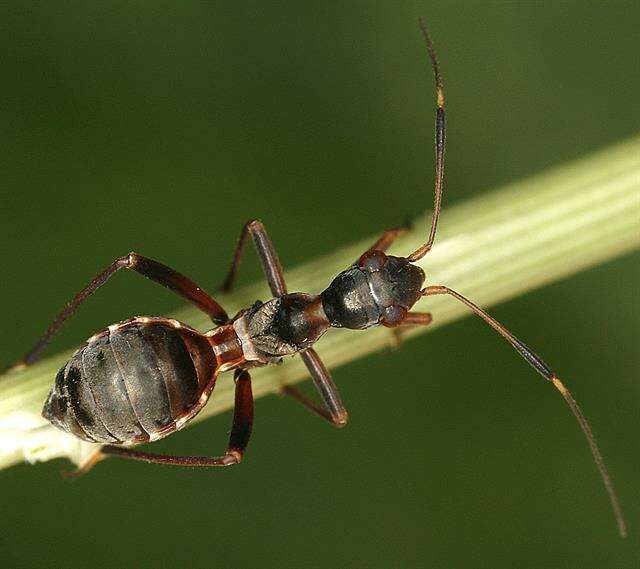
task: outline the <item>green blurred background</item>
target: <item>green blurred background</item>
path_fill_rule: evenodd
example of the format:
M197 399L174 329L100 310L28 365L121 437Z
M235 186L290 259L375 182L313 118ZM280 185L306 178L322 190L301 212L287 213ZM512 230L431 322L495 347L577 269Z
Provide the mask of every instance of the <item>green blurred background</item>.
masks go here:
M133 249L168 263L212 288L221 279L243 221L257 215L264 220L287 267L393 225L428 207L432 173L433 86L415 20L421 14L430 22L445 77L449 118L446 206L637 134L640 129L639 3L416 2L218 2L214 3L130 2L1 3L0 12L2 150L0 174L3 259L3 327L0 360L6 363L23 354L68 298L115 257ZM639 255L635 254L583 273L492 310L566 376L588 415L614 476L630 523L631 538L621 542L585 442L562 400L478 322L468 319L406 344L393 355L379 355L333 371L352 416L348 428L336 432L290 401L272 397L258 401L255 434L243 466L222 471L192 471L110 460L73 484L60 478L63 461L0 471L0 562L3 567L638 567L640 529L638 413ZM136 314L164 314L180 305L176 298L132 275L120 275L77 314L55 345L68 348L106 324ZM155 445L154 450L181 454L223 450L230 417L226 413ZM253 256L242 271L244 283L261 276Z

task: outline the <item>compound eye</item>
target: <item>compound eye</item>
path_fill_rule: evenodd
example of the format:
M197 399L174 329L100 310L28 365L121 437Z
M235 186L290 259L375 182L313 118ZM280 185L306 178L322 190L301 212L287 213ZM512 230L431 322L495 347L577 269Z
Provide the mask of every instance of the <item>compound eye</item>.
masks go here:
M406 308L398 305L393 305L386 308L383 316L382 325L389 327L394 327L399 326L403 322L406 317L408 312Z
M357 263L360 268L373 272L379 271L387 262L387 257L382 251L376 250L371 250L373 251L368 251L361 256Z

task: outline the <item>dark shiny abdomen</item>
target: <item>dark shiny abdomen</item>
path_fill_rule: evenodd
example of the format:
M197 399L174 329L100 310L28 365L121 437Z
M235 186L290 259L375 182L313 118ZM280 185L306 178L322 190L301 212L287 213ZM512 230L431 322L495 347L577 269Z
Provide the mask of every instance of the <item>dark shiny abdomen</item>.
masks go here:
M43 409L43 416L60 428L88 441L113 444L142 442L163 437L176 429L175 422L188 414L199 401L200 397L215 376L216 359L209 341L197 331L163 318L136 318L111 327L93 338L71 358L56 376L56 380Z

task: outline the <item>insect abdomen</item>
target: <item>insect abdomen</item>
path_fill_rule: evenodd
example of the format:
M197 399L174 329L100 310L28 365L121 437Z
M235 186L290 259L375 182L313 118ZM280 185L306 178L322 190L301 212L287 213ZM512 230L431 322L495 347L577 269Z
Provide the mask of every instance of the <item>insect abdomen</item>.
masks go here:
M43 409L43 416L60 428L88 441L114 444L143 442L160 438L176 430L178 421L187 417L215 378L215 360L210 343L196 331L163 318L136 318L111 327L95 336L69 360L56 376L56 380Z

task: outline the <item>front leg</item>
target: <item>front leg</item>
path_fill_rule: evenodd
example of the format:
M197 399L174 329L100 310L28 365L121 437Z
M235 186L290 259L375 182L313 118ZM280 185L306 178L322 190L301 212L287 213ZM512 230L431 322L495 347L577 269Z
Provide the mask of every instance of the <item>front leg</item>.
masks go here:
M398 236L407 231L407 229L403 227L397 227L385 231L382 236L365 252L376 251L386 252L389 247L391 246Z
M244 227L235 250L231 266L227 275L220 287L220 291L226 293L230 292L239 266L242 260L248 237L251 235L268 283L273 296L281 296L287 293L283 269L275 249L261 221L256 218L247 222Z
M403 341L403 337L409 327L420 326L428 326L432 321L432 317L431 313L415 312L407 312L405 316L398 323L388 322L383 322L384 326L391 328L392 338L392 343L391 350L398 349Z

